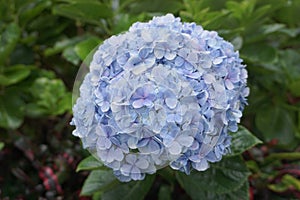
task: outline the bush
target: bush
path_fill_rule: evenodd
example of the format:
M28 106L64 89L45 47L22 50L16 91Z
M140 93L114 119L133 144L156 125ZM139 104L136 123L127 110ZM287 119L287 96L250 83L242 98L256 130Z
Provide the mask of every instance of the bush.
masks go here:
M299 166L300 110L300 26L300 2L296 0L267 0L263 1L249 0L212 1L208 0L147 0L143 1L131 0L11 0L0 2L0 158L1 165L0 180L0 197L15 199L34 199L41 197L52 199L63 197L67 199L85 198L102 199L252 199L258 198L267 199L300 198ZM90 154L82 149L81 143L71 135L73 127L70 127L73 83L80 65L90 52L104 40L113 35L126 31L134 21L147 21L156 15L161 15L166 13L172 13L187 22L195 22L208 30L216 30L220 36L233 43L247 67L249 78L250 96L239 131L233 135L232 153L203 173L194 172L189 176L165 168L139 182L121 183L111 177L112 172L92 157L86 157ZM88 170L92 170L88 176Z

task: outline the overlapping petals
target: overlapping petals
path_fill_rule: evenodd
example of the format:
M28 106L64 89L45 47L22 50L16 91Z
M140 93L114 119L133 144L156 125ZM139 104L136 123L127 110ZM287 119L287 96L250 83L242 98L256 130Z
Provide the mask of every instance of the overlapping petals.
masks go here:
M183 23L172 15L168 14L161 17L155 17L147 23L138 22L132 25L128 32L107 39L97 50L90 65L90 71L85 77L80 89L80 96L73 108L74 116L72 122L76 127L73 134L81 138L84 147L94 152L98 159L107 166L113 169L114 173L120 181L142 180L146 173L151 174L160 168L169 165L174 169L182 171L189 174L192 168L202 172L209 167L209 163L220 161L223 155L227 154L230 150L231 139L227 131L236 131L249 91L246 85L247 72L238 53L234 49L232 45L224 40L214 31L207 31L194 23Z

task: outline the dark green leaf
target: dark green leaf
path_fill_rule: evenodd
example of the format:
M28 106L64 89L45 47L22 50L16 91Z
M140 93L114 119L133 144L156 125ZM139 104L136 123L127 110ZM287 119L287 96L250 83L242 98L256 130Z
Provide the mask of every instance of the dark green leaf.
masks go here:
M116 181L116 179L112 172L112 170L93 170L85 181L81 191L81 194L79 195L90 195L98 191L104 190L105 189L111 185Z
M14 84L19 82L23 80L27 77L28 77L32 68L34 68L34 66L18 65L14 65L16 66L12 66L4 68L3 73L4 74L0 74L0 85L6 86Z
M92 170L101 168L103 165L102 163L93 156L90 156L86 158L81 161L78 165L76 170L77 172L83 170Z
M291 92L294 96L300 97L300 80L296 80L298 81L294 81L288 85L288 87Z
M159 190L158 196L158 200L172 200L172 191L171 187L166 185L162 185Z
M201 199L213 199L210 197L214 197L220 195L228 195L233 192L236 191L244 185L250 173L247 168L244 162L239 155L234 157L227 157L218 163L212 164L210 168L204 172L199 172L193 171L190 175L186 175L182 173L177 173L177 178L180 184L190 196L191 198L196 200Z
M177 0L163 0L165 1L157 0L142 0L144 1L139 1L131 2L128 7L130 13L138 14L142 12L158 12L169 13L167 12L175 13L179 11L179 10L183 8L183 5L181 1Z
M55 14L64 16L72 19L79 20L83 22L86 22L96 24L100 24L100 20L103 18L108 18L112 16L112 9L107 6L108 5L102 4L96 1L84 2L75 2L75 1L69 4L60 4L53 7L53 13Z
M0 42L0 65L4 64L5 60L6 61L10 54L14 49L19 39L21 32L21 31L17 24L16 23L12 23L8 25L3 33L1 33Z
M277 60L277 52L275 48L265 44L261 43L255 44L257 43L252 43L254 44L245 45L244 48L242 48L241 52L245 58L246 58L253 62L264 63L271 63Z
M293 120L290 113L286 110L277 105L266 105L259 109L256 116L255 121L257 127L262 134L265 140L269 141L273 139L277 139L279 144L288 146L289 145L293 142L295 137L294 134L294 125Z
M47 0L42 0L44 1L38 1L29 3L26 7L22 9L19 15L20 24L23 25L24 25L29 22L29 21L37 16L43 11L51 6L51 1Z
M17 89L5 89L4 94L3 92L0 96L0 127L14 129L19 127L23 121L24 113L23 111L24 107L24 103L20 97L21 91Z
M87 36L77 36L79 37L70 38L72 39L67 38L62 40L55 43L54 47L46 49L44 53L46 57L47 56L51 56L54 55L58 53L60 53L64 50L69 47L71 47L75 45L79 42L87 38L85 37Z
M122 183L112 188L108 191L102 194L102 200L143 200L146 195L150 189L152 185L155 178L155 175L147 175L145 179L141 181L133 181L129 183Z
M229 134L232 136L231 149L232 153L229 155L231 156L240 154L254 146L263 142L261 141L245 128L246 127L240 126L238 132Z

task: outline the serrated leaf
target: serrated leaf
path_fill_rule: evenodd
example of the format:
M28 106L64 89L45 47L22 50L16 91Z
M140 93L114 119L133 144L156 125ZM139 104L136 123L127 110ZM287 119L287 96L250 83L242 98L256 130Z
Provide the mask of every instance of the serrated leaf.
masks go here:
M244 162L240 156L231 157L223 158L220 162L215 164L211 164L210 168L204 172L193 171L190 175L186 175L182 173L177 173L176 177L180 184L190 196L191 198L196 200L201 199L211 199L210 197L221 195L228 195L233 192L236 191L244 185L250 173L247 168Z
M88 170L93 170L98 169L104 166L103 165L103 164L93 156L90 156L86 158L81 161L78 165L76 171L79 172L77 171Z
M152 185L155 178L155 175L147 175L145 179L141 181L133 181L129 183L121 183L118 185L112 188L108 191L102 194L102 200L143 200L149 191Z
M235 133L231 133L230 135L232 136L231 147L231 154L228 156L233 156L238 155L249 149L258 144L262 143L263 142L256 137L248 130L245 127L241 126L240 126L238 131Z
M114 175L113 174L112 170L95 170L91 172L88 177L85 181L81 191L81 194L79 195L87 196L85 195L90 195L98 191L104 190L116 181L116 179Z

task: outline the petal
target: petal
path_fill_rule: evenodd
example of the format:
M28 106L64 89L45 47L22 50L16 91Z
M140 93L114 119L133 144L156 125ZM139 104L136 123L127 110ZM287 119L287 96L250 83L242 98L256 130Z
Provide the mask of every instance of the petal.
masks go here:
M149 165L149 163L146 159L140 158L142 159L138 159L138 160L135 164L138 168L143 169L147 169Z
M120 161L122 161L124 157L124 155L121 149L120 148L116 148L113 154L115 160Z
M194 168L199 171L206 171L204 170L208 169L209 165L206 159L202 159L201 161L197 163L193 163Z
M168 60L172 60L178 55L174 52L170 51L166 51L165 56L164 57Z
M181 149L182 149L180 144L178 142L174 141L170 147L168 148L169 152L173 155L179 155L181 153Z
M120 169L121 173L124 175L129 176L132 168L132 165L126 164L122 165L122 167Z
M143 48L139 50L139 54L138 52L140 58L143 59L147 58L151 50L150 48Z
M154 50L154 54L157 59L159 59L163 58L165 54L165 50L164 49L156 48Z
M131 174L130 175L133 180L141 180L142 179L142 175L140 169L134 166L133 167L131 171Z
M175 98L166 98L165 101L166 105L171 109L174 109L177 105L177 99Z
M148 69L147 65L143 63L141 63L137 65L131 70L134 75L138 75L142 73Z
M131 164L133 165L136 161L137 160L136 155L130 154L129 153L126 157L126 161Z
M216 65L221 64L223 62L223 58L219 57L218 57L213 60L213 64Z
M178 67L183 65L184 61L185 62L183 58L178 56L177 56L175 60L175 66L179 66Z
M104 101L102 104L101 109L102 112L107 112L110 108L110 103L108 101Z
M153 102L147 98L148 99L145 99L143 104L148 107L152 107L153 106Z
M230 90L234 89L234 87L233 83L228 79L225 80L225 85L228 90Z
M204 82L207 84L210 84L216 81L215 78L216 77L210 74L206 74L202 77L204 78Z
M184 146L189 147L193 144L194 138L190 136L183 135L179 135L176 140L177 142Z
M140 99L135 101L132 103L132 106L135 108L140 108L144 106L144 100L142 99Z

